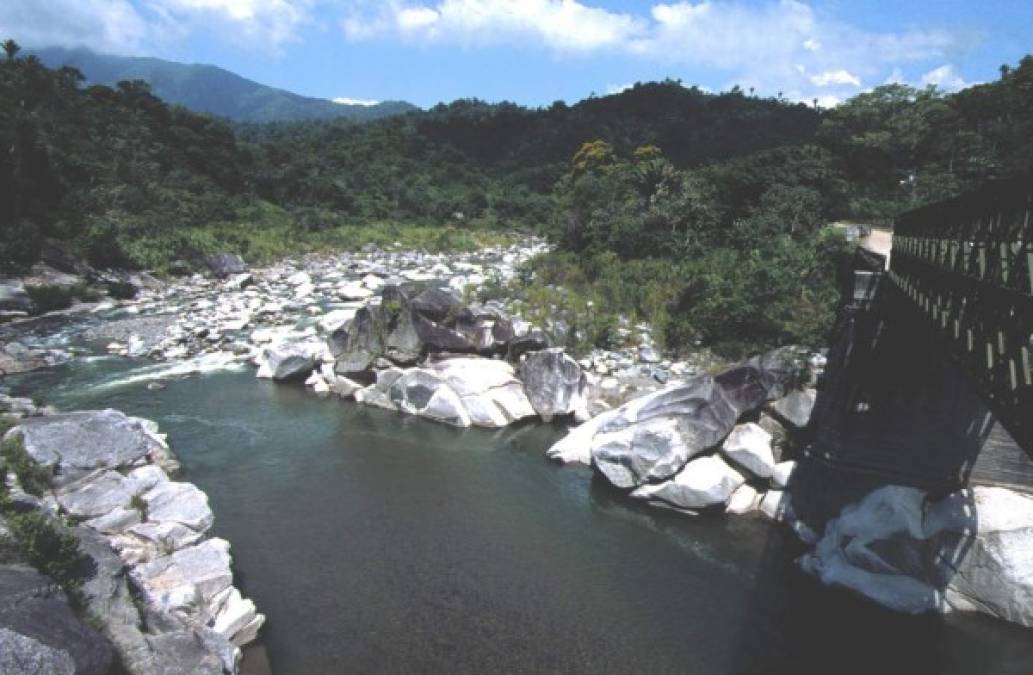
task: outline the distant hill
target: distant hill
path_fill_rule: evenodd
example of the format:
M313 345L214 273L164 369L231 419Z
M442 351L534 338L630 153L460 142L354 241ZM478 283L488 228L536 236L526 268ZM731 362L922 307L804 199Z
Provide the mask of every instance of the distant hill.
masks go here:
M194 111L208 113L239 122L295 121L338 118L366 121L418 110L415 105L402 101L387 101L372 105L346 105L323 99L302 96L283 90L263 85L213 65L185 64L147 57L129 57L99 54L86 49L55 48L30 50L48 67L72 66L82 72L88 83L112 86L123 80L142 80L149 83L155 95L168 102L182 105Z

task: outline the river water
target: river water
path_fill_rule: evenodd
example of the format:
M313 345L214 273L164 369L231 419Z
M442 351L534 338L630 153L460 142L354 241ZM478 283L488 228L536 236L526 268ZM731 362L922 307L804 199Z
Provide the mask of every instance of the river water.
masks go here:
M792 565L800 548L785 530L754 517L691 517L641 508L593 480L590 470L548 464L541 453L561 430L532 424L498 432L463 430L313 395L300 388L256 380L251 369L218 371L173 381L164 390L152 391L135 378L149 365L112 357L94 357L7 380L13 394L34 395L65 409L111 407L158 421L184 466L184 476L208 493L216 516L215 533L231 541L239 585L268 617L259 647L248 649L244 668L284 674L353 673L691 673L695 674L790 673L1030 674L1033 670L1033 633L974 615L912 618L895 615L844 593L821 588Z

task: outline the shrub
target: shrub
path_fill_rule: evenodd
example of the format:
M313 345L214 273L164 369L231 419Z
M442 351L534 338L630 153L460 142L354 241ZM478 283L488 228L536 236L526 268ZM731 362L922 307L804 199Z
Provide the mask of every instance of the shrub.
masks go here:
M14 472L23 488L27 493L39 496L48 488L52 477L52 470L42 466L30 457L26 452L21 437L13 437L0 442L0 454L3 458L8 469Z
M6 521L23 554L33 566L62 585L65 589L73 592L80 584L89 560L80 552L77 540L60 524L54 522L43 514L36 512L28 513L7 513Z

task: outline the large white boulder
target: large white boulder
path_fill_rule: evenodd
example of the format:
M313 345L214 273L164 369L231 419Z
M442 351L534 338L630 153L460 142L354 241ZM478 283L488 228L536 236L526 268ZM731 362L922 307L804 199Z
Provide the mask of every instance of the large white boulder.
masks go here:
M691 510L726 504L737 489L745 482L745 477L717 456L708 456L692 460L670 480L657 484L643 485L632 492L630 496L651 501L658 500L677 507Z
M886 486L873 491L857 503L845 507L839 517L829 522L814 551L800 558L801 567L827 584L846 587L892 609L909 613L958 610L977 611L1033 628L1033 498L1006 489L980 486L960 491L933 503L921 489L899 486Z
M754 477L765 480L772 476L775 465L775 461L771 446L772 436L757 424L753 423L748 423L735 426L722 445L721 452L731 463L746 470Z
M701 452L705 449L694 443L690 425L686 419L675 416L659 416L613 431L603 431L596 434L592 440L592 456L597 466L616 487L630 488L649 482L654 482L668 478L676 474L692 456Z

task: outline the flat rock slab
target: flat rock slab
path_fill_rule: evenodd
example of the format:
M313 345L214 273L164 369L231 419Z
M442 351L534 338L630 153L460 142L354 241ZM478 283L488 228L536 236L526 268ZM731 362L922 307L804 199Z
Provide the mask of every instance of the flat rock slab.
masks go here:
M134 483L115 471L107 471L71 487L70 491L58 494L57 499L61 507L71 515L80 517L93 518L106 515L117 509L123 509L129 505L134 495Z
M141 496L147 507L147 521L162 522L170 521L180 523L198 532L206 531L213 524L214 516L209 506L206 494L191 483L177 482L160 482Z
M42 465L56 467L58 475L73 479L100 468L113 468L129 466L148 457L151 452L164 452L164 448L147 431L140 420L111 409L107 410L75 412L23 419L19 426L8 433L21 435L27 454Z

